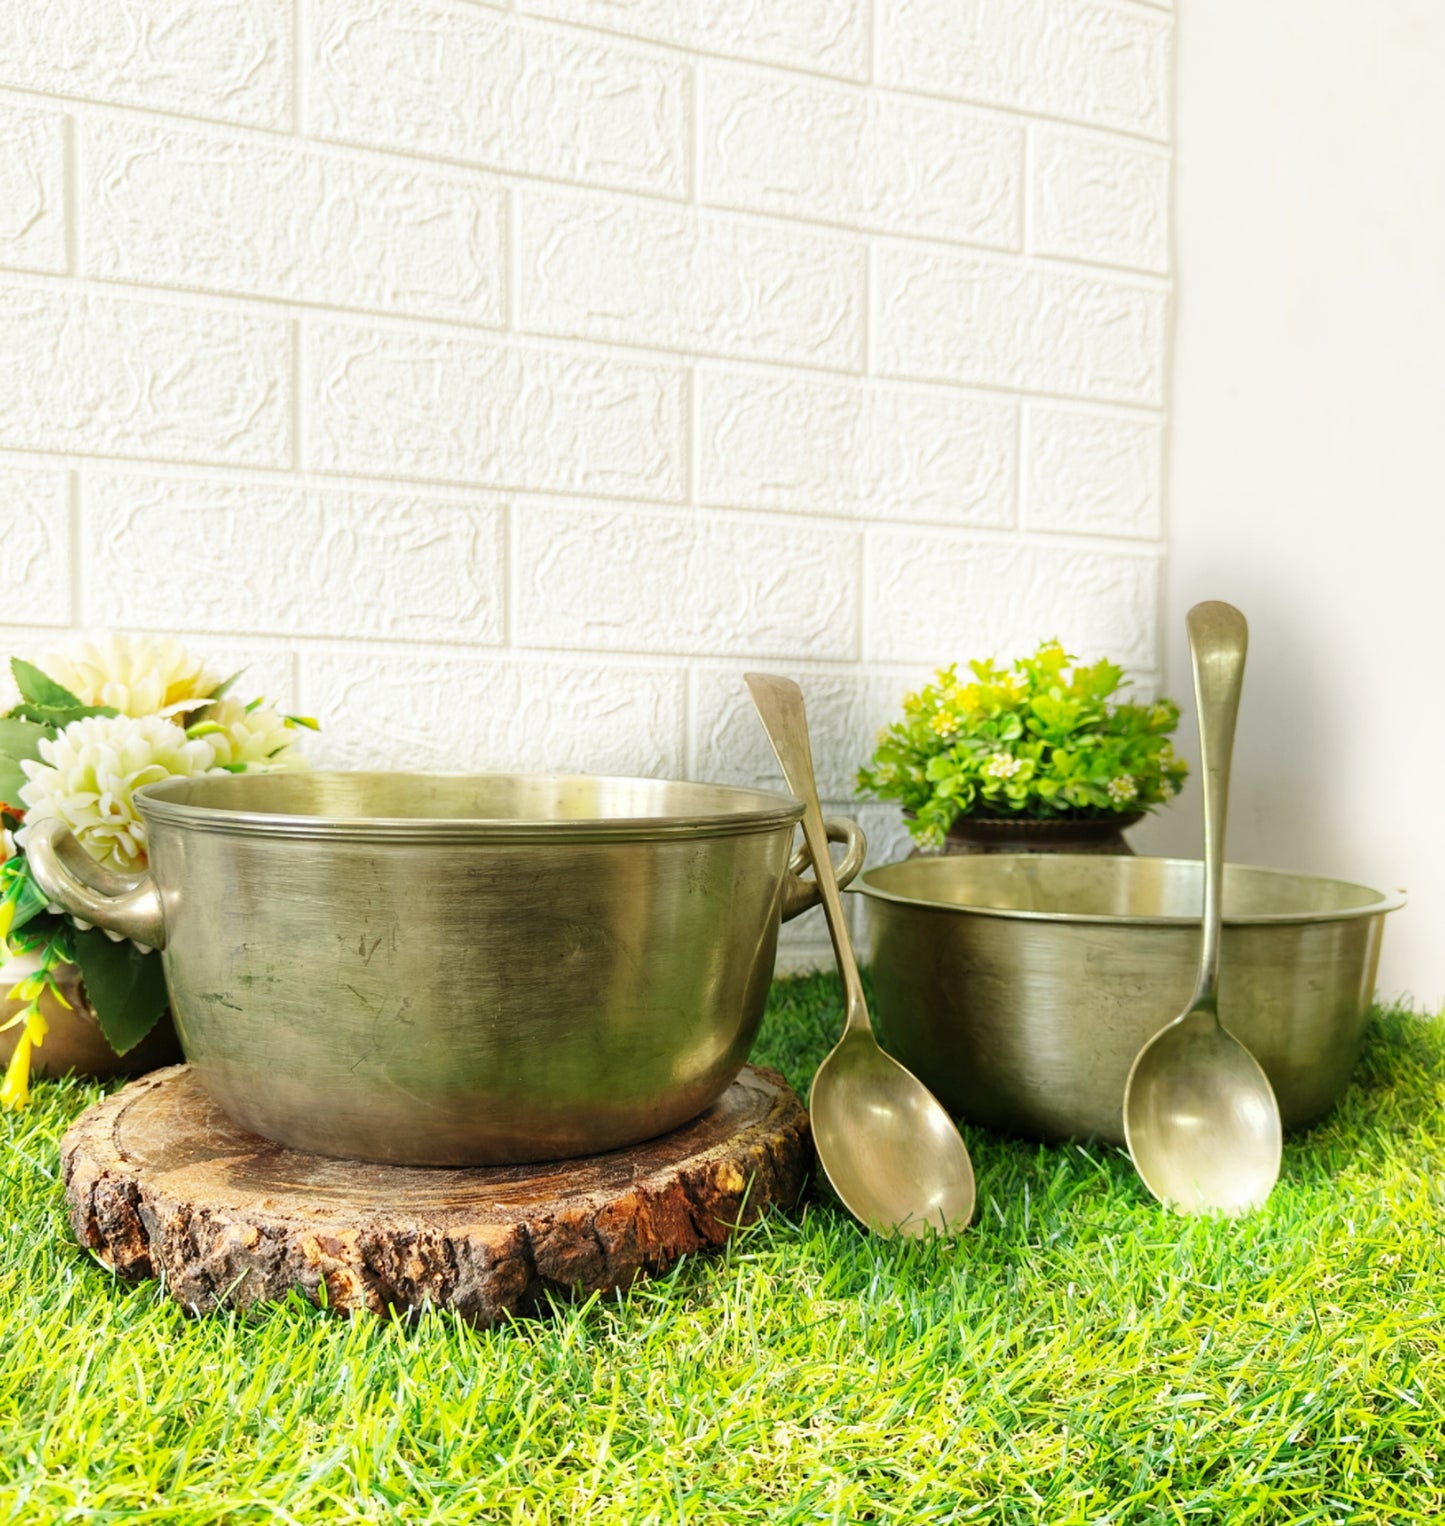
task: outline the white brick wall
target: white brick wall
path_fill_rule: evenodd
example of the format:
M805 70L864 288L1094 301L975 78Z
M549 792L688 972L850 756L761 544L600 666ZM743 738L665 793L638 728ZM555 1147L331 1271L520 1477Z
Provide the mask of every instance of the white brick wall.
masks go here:
M446 319L494 327L504 324L507 192L483 177L442 171L407 160L388 165L333 149L302 148L274 138L238 139L234 132L182 129L124 120L97 120L80 134L79 157L84 169L80 214L88 231L87 270L99 279L157 287L188 288L348 309Z
M465 0L329 0L316 8L305 72L311 103L308 125L317 135L391 152L400 150L527 176L569 180L677 197L687 193L690 65L686 57L604 38L595 33L507 16Z
M517 263L528 279L519 282L518 325L526 331L741 358L781 361L845 371L862 370L867 248L861 239L769 220L651 202L535 187L522 190L517 196Z
M962 100L983 102L1052 119L1089 123L1161 140L1167 137L1169 122L1169 51L1173 18L1131 0L877 0L878 76L883 85Z
M66 270L65 147L66 117L58 111L0 104L0 262L15 269L62 273Z
M892 808L849 802L855 771L904 690L937 663L1027 647L1046 634L1155 673L1169 277L1170 10L1135 0L514 0L12 0L0 9L0 529L9 571L2 650L32 653L74 629L114 626L174 632L326 723L313 755L334 765L595 769L776 784L778 777L741 685L751 666L794 672L811 695L817 762L830 807L860 817L885 859L907 847ZM816 917L790 935L791 958L823 946Z
M745 69L708 60L699 67L698 86L701 199L718 205L778 212L816 222L1016 249L1020 233L1022 129L1012 122L953 106L824 83L774 70Z

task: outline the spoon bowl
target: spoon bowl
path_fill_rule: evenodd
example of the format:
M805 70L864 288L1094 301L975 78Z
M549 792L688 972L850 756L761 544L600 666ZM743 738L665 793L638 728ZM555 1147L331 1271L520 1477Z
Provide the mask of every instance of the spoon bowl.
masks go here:
M923 1237L931 1233L956 1234L969 1224L975 1203L975 1182L968 1152L948 1112L913 1074L886 1054L875 1040L829 853L814 774L802 691L794 681L773 675L749 674L744 677L790 790L805 804L802 826L844 986L846 1009L845 1033L814 1074L809 1103L815 1147L824 1173L846 1208L864 1225L883 1236Z
M1185 1213L1219 1212L1232 1217L1263 1206L1279 1173L1282 1127L1268 1079L1248 1049L1224 1029L1213 1012L1199 1008L1170 1024L1146 1044L1134 1063L1129 1082L1134 1106L1128 1114L1130 1150L1151 1193Z
M950 1235L967 1226L974 1210L975 1186L970 1157L949 1115L913 1075L891 1057L863 1029L850 1029L820 1065L810 1090L809 1107L816 1150L833 1190L854 1216L877 1232L919 1236L931 1230Z
M1282 1152L1282 1125L1277 1101L1263 1068L1220 1020L1217 995L1222 909L1225 825L1232 749L1247 647L1247 625L1241 613L1226 603L1208 602L1192 607L1186 618L1194 675L1204 790L1205 870L1199 975L1190 1005L1142 1046L1131 1067L1125 1090L1123 1116L1128 1149L1143 1182L1157 1198L1184 1213L1241 1214L1263 1205L1278 1178Z

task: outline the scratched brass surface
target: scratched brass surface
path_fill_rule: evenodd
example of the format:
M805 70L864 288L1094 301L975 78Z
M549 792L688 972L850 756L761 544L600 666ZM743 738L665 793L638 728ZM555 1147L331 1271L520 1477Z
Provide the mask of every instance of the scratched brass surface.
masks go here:
M237 1123L296 1148L361 1160L448 1165L525 1162L607 1151L671 1130L712 1104L739 1072L755 1036L773 969L780 921L816 903L816 889L788 867L802 803L783 794L665 781L563 776L297 773L172 779L136 793L149 836L153 882L102 874L55 823L31 835L31 855L46 891L84 917L162 946L177 1030L202 1083ZM860 867L864 840L854 825L830 822L829 837L849 844L841 875Z

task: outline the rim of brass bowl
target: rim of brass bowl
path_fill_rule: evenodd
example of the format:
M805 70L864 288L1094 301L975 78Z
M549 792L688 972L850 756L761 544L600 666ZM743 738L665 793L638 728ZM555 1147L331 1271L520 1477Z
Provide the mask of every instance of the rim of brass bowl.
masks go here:
M374 839L443 842L649 841L749 834L798 823L804 803L787 794L736 786L618 776L548 773L477 773L438 771L334 771L181 776L142 787L135 796L146 819L196 831L353 840Z
M879 866L858 877L852 888L868 897L902 906L923 907L1024 921L1173 926L1198 926L1200 909L1170 913L1027 907L922 892L945 888L925 885L928 878L994 881L1000 891L1029 889L1024 872L1037 866L1033 890L1050 890L1037 879L1059 879L1078 863L1096 884L1118 885L1133 879L1143 884L1156 866L1168 871L1191 871L1198 878L1200 908L1204 897L1201 860L1138 856L1066 854L1003 854L985 856L925 856ZM1294 910L1241 912L1230 908L1227 888L1223 922L1227 927L1317 923L1373 917L1398 910L1405 904L1405 892L1383 892L1351 881L1228 862L1225 870L1230 881L1276 882L1282 904L1290 904L1289 881L1297 888L1296 900L1311 887L1333 887L1339 904L1309 906ZM915 890L890 881L925 881Z

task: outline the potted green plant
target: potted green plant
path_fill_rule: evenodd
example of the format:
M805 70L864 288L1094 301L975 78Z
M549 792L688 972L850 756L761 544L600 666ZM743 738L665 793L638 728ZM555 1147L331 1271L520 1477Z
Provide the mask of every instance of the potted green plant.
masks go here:
M903 699L903 718L880 732L874 757L857 775L861 792L901 803L910 833L922 849L958 852L1067 851L1129 853L1121 831L1176 795L1188 771L1169 741L1180 717L1177 704L1165 698L1143 705L1114 698L1128 683L1121 668L1107 660L1083 666L1055 639L1005 668L992 660L969 662L970 679L960 679L956 665L937 671L934 682Z
M147 866L145 831L131 800L135 789L170 776L306 766L295 744L297 727L316 728L308 717L282 715L260 698L244 703L229 694L239 674L224 682L170 640L120 635L86 643L74 652L50 654L37 665L15 659L10 663L20 699L0 717L0 1029L0 1107L23 1106L33 1069L41 1073L137 1071L179 1056L165 1015L168 997L159 955L51 908L32 876L24 845L29 827L41 819L60 818L103 872L133 875Z

